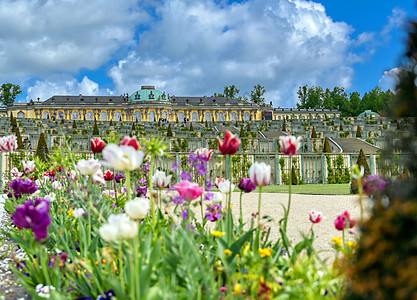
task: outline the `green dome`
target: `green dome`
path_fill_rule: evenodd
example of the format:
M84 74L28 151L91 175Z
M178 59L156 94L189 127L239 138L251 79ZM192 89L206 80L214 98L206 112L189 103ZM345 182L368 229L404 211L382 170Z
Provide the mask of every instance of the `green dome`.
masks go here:
M130 95L130 100L131 102L142 101L162 101L167 102L169 101L167 95L163 92L156 90L154 86L142 86L140 90L137 91Z

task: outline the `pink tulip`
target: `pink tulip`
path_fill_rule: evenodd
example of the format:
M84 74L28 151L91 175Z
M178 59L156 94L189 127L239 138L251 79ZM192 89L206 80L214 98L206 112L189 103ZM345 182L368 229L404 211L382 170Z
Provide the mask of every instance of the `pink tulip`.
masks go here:
M97 137L95 138L90 140L91 150L94 153L101 153L105 147L105 143L101 138Z
M282 150L283 154L290 155L296 155L298 150L299 150L301 144L300 143L302 137L288 136L281 136L279 137L279 141L281 148L281 152Z
M322 217L322 212L317 211L313 210L309 213L309 215L310 221L314 224L318 223L322 220L323 216Z
M136 137L130 138L129 136L125 136L121 144L121 145L130 146L136 149L137 150L139 150L140 146L138 140L137 141Z
M183 199L187 201L190 201L195 199L199 197L204 192L204 188L199 186L197 183L190 182L186 180L175 185L174 187L178 192Z
M343 214L343 215L349 223L349 228L355 227L354 226L356 223L356 221L352 219L351 218L350 213L347 211L346 210Z
M223 141L222 142L218 136L217 140L219 148L219 149L222 155L231 155L235 154L238 150L241 142L237 137L238 136L234 135L229 131L227 131L225 135L225 137Z
M344 230L346 225L346 218L342 215L340 215L340 217L339 215L335 221L335 228L340 231Z

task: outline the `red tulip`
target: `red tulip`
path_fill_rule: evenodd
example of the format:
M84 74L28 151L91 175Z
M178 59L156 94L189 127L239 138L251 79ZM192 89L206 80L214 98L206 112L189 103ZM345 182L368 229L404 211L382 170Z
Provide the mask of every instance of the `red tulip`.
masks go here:
M49 176L51 177L55 177L56 174L54 170L50 170L52 171L49 171Z
M140 145L136 137L131 138L127 136L125 136L121 144L121 145L125 145L130 146L136 149L137 150L139 150L140 146Z
M197 183L190 182L186 180L175 185L174 187L178 192L183 199L187 201L189 201L193 200L197 198L204 192L204 188L199 186Z
M315 224L315 223L319 223L322 219L323 218L322 214L323 213L318 211L312 210L309 214L310 221Z
M97 137L95 138L90 140L91 150L94 153L101 153L105 147L105 143L101 138Z
M219 149L223 156L224 155L231 155L235 154L238 150L241 142L237 137L230 132L228 130L225 135L225 137L223 141L222 142L218 136L217 140L219 147Z
M109 170L107 170L104 176L104 179L107 181L112 181L114 178L114 174Z
M354 226L356 223L356 221L352 219L351 218L350 213L347 211L346 210L343 214L343 215L349 223L349 228L355 227Z

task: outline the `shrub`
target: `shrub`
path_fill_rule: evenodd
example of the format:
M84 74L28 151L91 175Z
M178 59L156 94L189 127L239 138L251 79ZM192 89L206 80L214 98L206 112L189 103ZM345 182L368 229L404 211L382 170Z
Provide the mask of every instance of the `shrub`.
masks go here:
M362 133L361 128L359 125L357 128L356 137L358 138L362 138Z
M332 153L331 147L330 146L329 141L327 137L325 137L323 152L324 153Z
M18 148L16 149L23 149L24 147L23 148L23 143L19 128L18 127L14 127L14 132L17 138L17 140Z
M173 135L171 127L171 124L169 124L167 131L167 137L172 137Z
M311 138L317 138L317 135L316 130L314 125L313 127L311 135Z
M40 136L39 137L36 151L35 156L36 157L42 161L44 162L48 162L49 160L49 151L46 139L44 132L41 132Z
M100 135L96 120L94 120L93 135L94 136L98 136Z
M74 119L72 127L73 129L77 129L77 126L75 121Z

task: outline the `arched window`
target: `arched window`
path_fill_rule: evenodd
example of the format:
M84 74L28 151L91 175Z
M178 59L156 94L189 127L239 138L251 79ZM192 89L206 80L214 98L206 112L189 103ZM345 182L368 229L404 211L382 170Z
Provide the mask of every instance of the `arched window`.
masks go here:
M162 115L162 118L166 120L167 118L167 113L165 110Z
M121 114L118 110L115 114L115 121L120 121L121 119Z
M182 112L180 112L178 117L179 121L179 122L183 122L184 120L184 113Z
M250 120L250 116L249 112L245 112L244 116L245 120L245 121L249 121Z
M194 122L198 122L198 117L197 112L193 112L192 115L192 121Z
M234 112L232 114L232 121L235 121L233 122L237 121L237 114L238 113Z
M58 114L58 118L60 119L64 119L64 112L63 111L59 111Z
M86 115L87 120L93 120L93 113L90 111L88 111Z
M141 115L140 111L136 111L135 114L135 120L137 121L141 121Z
M223 112L220 112L218 117L220 122L224 122L224 116Z
M150 111L149 116L149 122L154 122L155 120L155 112L154 111Z
M211 116L209 112L206 112L205 115L205 120L207 121L211 121Z
M72 119L74 120L78 120L78 115L79 117L78 111L74 111L72 115Z
M105 112L101 112L100 119L101 117L101 121L107 121L107 113Z
M20 118L24 118L24 113L22 112L18 112L17 117Z
M49 115L49 112L45 111L43 114L43 119L48 119Z

